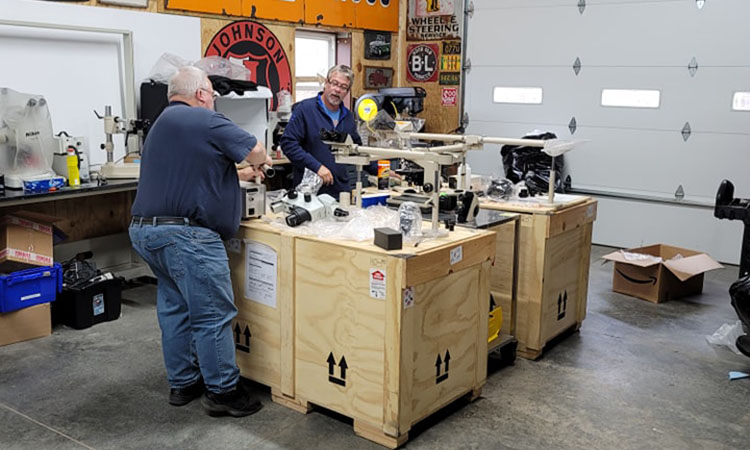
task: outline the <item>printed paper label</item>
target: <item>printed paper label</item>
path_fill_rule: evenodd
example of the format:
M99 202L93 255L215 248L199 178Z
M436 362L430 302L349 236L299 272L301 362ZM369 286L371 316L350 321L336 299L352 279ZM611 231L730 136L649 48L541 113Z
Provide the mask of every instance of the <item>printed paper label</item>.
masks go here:
M370 277L369 281L370 291L370 297L377 299L386 299L386 273L384 269L380 269L370 268Z
M459 247L456 247L450 251L450 264L453 265L461 261L462 261L463 257L462 250L462 246L457 246Z
M93 304L93 315L95 316L103 314L105 311L104 299L104 295L105 294L101 293L94 296L92 304Z
M274 249L264 244L246 239L245 244L246 253L244 298L263 304L270 307L276 308L277 264L277 254Z

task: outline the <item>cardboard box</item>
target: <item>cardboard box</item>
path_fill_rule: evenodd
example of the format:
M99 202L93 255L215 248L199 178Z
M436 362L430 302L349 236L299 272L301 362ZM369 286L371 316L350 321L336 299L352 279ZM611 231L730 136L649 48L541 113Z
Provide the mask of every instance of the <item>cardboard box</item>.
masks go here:
M636 297L656 303L700 293L702 292L704 276L705 272L724 267L707 254L688 249L661 244L613 252L602 258L615 262L613 277L613 291ZM662 258L636 259L630 258L623 252L649 255Z
M37 338L48 336L52 333L51 325L50 304L46 303L26 308L16 311L4 314L0 314L0 346Z
M18 211L0 218L0 272L8 273L28 268L32 266L51 266L53 262L53 223L60 219L37 213Z

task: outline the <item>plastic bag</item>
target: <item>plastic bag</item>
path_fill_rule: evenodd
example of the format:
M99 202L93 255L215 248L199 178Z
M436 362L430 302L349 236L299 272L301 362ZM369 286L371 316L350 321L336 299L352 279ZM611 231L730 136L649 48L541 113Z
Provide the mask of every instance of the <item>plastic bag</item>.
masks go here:
M658 263L662 262L664 260L660 257L654 256L653 255L637 253L633 252L628 252L623 250L619 250L625 260L630 261L644 261Z
M163 53L151 70L149 77L151 80L168 84L171 77L175 75L180 68L193 65L191 62L180 57L169 53Z
M750 275L748 275L739 279L731 285L729 291L731 299L731 303L743 325L744 331L748 334L750 334Z
M501 201L510 199L514 193L514 185L512 181L506 178L499 179L497 178L492 178L489 185L484 192L486 196L493 200Z
M225 77L236 80L251 80L251 73L249 69L239 64L237 64L225 58L217 56L209 56L201 59L194 64L194 66L200 68L208 75L216 75Z
M377 205L362 209L353 209L345 220L329 217L311 222L306 222L294 228L289 227L281 217L270 222L272 226L279 227L289 232L299 235L315 236L326 239L331 239L361 241L374 241L374 228L391 227L398 220L396 211L381 205Z
M735 353L739 355L743 354L737 349L736 344L737 338L745 334L743 331L742 322L739 320L732 324L724 324L710 336L705 336L708 342L713 345L727 346Z
M506 177L515 183L524 181L527 188L535 193L548 193L550 170L552 158L537 147L504 145L501 152ZM555 192L565 193L561 175L564 167L564 159L562 155L555 158L555 169L556 173ZM524 136L524 139L531 139L548 140L557 138L553 132L542 133Z
M287 117L291 115L293 101L291 93L287 89L283 89L276 93L278 106L277 113L281 116Z
M398 225L396 229L400 230L406 240L414 240L422 236L422 215L419 206L413 202L404 202L399 206L398 213Z
M2 87L0 91L0 173L26 178L31 178L38 175L51 176L53 152L57 145L54 138L51 117L46 99L41 95L21 93L11 89Z
M306 168L301 181L296 188L297 191L301 193L306 193L317 194L322 185L322 178L312 171Z

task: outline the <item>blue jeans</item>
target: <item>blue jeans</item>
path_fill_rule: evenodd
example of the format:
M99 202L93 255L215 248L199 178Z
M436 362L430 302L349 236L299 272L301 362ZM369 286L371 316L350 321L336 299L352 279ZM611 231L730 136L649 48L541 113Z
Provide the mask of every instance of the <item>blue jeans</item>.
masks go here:
M133 247L149 265L157 279L157 310L159 323L162 333L162 348L169 383L172 388L183 388L196 382L201 374L208 390L215 393L223 393L233 390L239 379L239 371L235 358L235 346L230 323L237 313L234 303L227 253L219 234L204 227L181 225L155 225L143 223L130 225L129 234Z

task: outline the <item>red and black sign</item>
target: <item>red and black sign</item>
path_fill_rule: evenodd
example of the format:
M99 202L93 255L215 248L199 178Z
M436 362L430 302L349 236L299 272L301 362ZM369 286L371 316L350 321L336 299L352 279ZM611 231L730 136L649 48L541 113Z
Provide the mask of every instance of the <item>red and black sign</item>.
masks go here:
M284 88L292 93L292 77L289 61L282 44L274 34L262 24L250 21L237 21L229 24L216 33L208 45L204 56L220 56L238 63L242 64L251 71L251 80L260 85L268 87L274 94L271 103L271 110L277 110L278 102L275 94Z
M438 56L439 48L437 44L416 44L414 45L409 45L407 51L407 77L409 81L418 82L435 82L438 76Z

